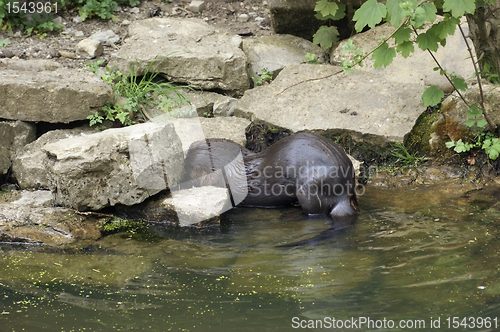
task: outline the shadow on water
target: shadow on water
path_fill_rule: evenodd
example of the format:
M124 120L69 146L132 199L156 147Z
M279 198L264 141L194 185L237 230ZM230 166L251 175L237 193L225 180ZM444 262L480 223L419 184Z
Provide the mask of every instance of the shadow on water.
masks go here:
M0 322L3 331L192 331L290 331L299 325L319 327L318 319L326 329L335 317L337 324L357 321L360 330L369 330L367 324L359 326L361 317L372 319L372 324L382 324L384 319L394 321L395 328L376 328L381 331L397 331L401 319L429 330L432 320L440 319L440 330L447 330L447 317L491 317L491 326L475 330L492 331L495 323L500 327L499 206L500 190L488 189L463 194L437 187L422 187L417 189L368 187L364 196L359 199L362 212L354 226L337 236L312 246L281 248L275 246L315 236L330 226L330 220L325 218L304 218L298 209L234 209L225 215L225 227L201 233L167 230L155 225L156 238L148 240L128 234L116 234L105 237L84 250L0 250ZM456 331L472 330L461 325Z

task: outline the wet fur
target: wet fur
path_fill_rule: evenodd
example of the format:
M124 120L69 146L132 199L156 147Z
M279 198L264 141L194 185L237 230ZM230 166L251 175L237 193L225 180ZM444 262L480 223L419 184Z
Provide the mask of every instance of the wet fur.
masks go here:
M316 242L331 237L354 222L358 213L357 199L355 192L355 178L353 165L343 150L328 139L309 133L301 133L286 137L259 153L254 153L229 140L219 139L208 139L193 143L187 153L184 171L181 182L188 183L198 186L202 185L227 186L224 180L214 172L231 163L241 151L244 165L244 169L225 168L227 177L241 180L236 183L246 183L247 188L236 188L232 187L232 191L249 192L238 206L257 207L282 207L298 203L306 215L328 215L335 221L331 228L311 239L290 244L283 246L296 246ZM342 188L342 194L337 194L330 188ZM317 170L324 170L329 170L328 174L323 174ZM338 171L336 176L329 176L334 170ZM284 190L278 192L279 187ZM300 169L307 171L301 173Z

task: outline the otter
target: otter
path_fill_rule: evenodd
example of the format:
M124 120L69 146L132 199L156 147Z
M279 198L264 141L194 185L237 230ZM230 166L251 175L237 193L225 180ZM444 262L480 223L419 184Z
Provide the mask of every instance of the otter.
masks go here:
M314 238L283 246L292 246L312 243L330 237L349 226L354 222L359 211L355 190L355 172L352 163L344 151L337 145L324 137L310 133L299 133L285 137L261 152L255 153L230 140L222 139L210 139L194 142L188 150L181 182L190 186L214 185L228 188L232 195L233 206L275 208L298 204L306 215L328 215L334 220L333 226Z

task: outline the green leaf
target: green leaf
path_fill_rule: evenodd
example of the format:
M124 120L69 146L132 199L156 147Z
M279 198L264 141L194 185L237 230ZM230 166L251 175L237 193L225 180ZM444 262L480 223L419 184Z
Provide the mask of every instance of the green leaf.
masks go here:
M475 10L475 1L473 0L444 0L443 6L443 10L446 12L451 12L452 16L456 18L463 16L466 13L473 14Z
M9 44L10 44L10 40L9 38L5 38L7 39L0 40L0 48Z
M393 60L396 55L396 51L393 47L389 47L386 41L380 47L373 52L372 57L375 61L374 64L374 68L376 69L382 67L382 66L387 67Z
M393 36L394 39L396 44L401 44L410 40L411 34L411 29L407 27L402 27L395 32Z
M331 47L336 41L337 43L339 33L336 27L334 26L321 26L318 30L313 36L313 43L320 45L323 49L327 49Z
M436 14L437 10L434 4L430 3L423 3L423 4L415 9L415 15L412 21L415 28L418 28L422 27L425 22L429 22L433 23L436 18Z
M484 128L487 124L487 123L486 119L481 119L477 120L476 126L480 128Z
M467 88L467 84L464 79L457 77L452 77L451 80L453 84L458 90L465 91Z
M386 3L387 12L388 16L387 18L393 26L399 26L401 23L403 19L404 15L403 13L403 9L401 8L399 0L387 0Z
M403 57L406 58L413 52L414 52L414 47L413 43L409 41L405 41L397 46L397 51L400 52Z
M449 148L455 147L455 142L453 141L449 142L446 142L445 145L448 149Z
M348 39L348 40L342 47L341 54L344 54L350 52L355 52L356 50L356 46L354 44L352 39Z
M439 38L444 39L449 35L454 35L456 28L460 21L456 18L450 17L452 18L446 19L442 20L444 21L439 22L435 25L436 27L436 33Z
M469 109L469 110L466 111L466 115L470 118L475 118L481 116L483 113L481 109L480 110L477 104L472 104Z
M499 157L500 153L500 140L497 138L492 138L490 139L486 139L484 142L482 147L488 155L490 159L495 160Z
M423 95L422 93L422 98L425 107L432 106L434 106L438 104L444 96L444 92L440 89L433 85L425 89Z
M373 28L385 18L387 14L387 10L385 5L383 3L379 3L375 0L368 0L356 11L352 20L356 21L355 28L357 32L362 31L367 24L370 28Z
M427 32L419 34L416 39L416 41L420 49L424 50L428 49L435 52L438 48L438 44L441 40L429 29Z
M321 0L316 3L316 5L314 9L315 11L321 13L323 17L331 15L334 16L338 10L338 6L336 2L330 2L327 0Z
M474 119L470 119L466 121L465 120L465 125L468 127L472 127L476 124L476 120Z
M463 139L459 139L456 143L456 145L454 149L454 151L458 153L465 152L469 151L472 147L472 145L467 143L465 143L461 140Z
M335 15L323 15L321 12L317 11L315 17L320 20L339 20L345 17L346 15L346 4L344 3L337 3L338 7L337 11L336 11Z

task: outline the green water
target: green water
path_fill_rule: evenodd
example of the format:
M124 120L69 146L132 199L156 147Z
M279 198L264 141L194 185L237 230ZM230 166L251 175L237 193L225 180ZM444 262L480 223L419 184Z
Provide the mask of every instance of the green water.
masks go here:
M4 246L0 252L0 331L296 331L299 325L307 326L321 320L327 328L332 320L357 321L358 331L404 331L397 326L401 320L419 327L421 331L439 330L431 327L431 322L440 319L440 330L461 331L495 331L500 329L500 221L499 204L500 190L488 189L468 194L435 186L413 190L370 187L359 199L362 213L353 228L335 238L313 246L281 248L275 246L315 235L329 226L328 219L306 219L295 208L276 210L234 209L225 216L227 227L202 234L156 229L156 237L146 238L137 235L117 234L103 238L89 249L41 250L36 248L12 250ZM447 328L454 318L476 317L455 329ZM395 322L393 330L381 325L384 318ZM381 328L358 324L363 317ZM472 328L472 322L477 324L484 319L482 328ZM80 243L81 248L91 243Z

